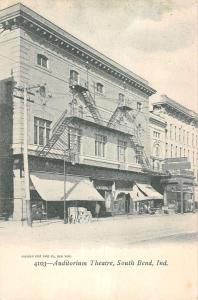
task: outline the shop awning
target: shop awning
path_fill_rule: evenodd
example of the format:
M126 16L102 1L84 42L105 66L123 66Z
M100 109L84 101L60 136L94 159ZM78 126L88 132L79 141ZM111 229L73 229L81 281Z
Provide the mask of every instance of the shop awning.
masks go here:
M42 199L46 201L64 201L64 176L60 174L45 173L35 172L36 173L31 173L30 177L33 185ZM105 201L104 199L94 187L90 180L86 178L82 177L66 175L66 201Z
M147 184L142 184L136 183L136 185L140 191L144 194L145 197L147 197L147 200L161 200L163 199L163 195L162 195L154 189L151 185Z
M148 196L144 193L142 192L140 188L136 185L135 186L134 184L133 189L130 194L132 199L134 200L132 201L142 201L149 200Z

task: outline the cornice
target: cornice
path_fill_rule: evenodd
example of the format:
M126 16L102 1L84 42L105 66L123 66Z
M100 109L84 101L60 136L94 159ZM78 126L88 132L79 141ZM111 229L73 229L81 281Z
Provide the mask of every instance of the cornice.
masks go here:
M82 60L88 66L93 66L101 70L122 81L127 85L129 85L147 95L150 96L157 92L156 90L149 86L147 81L137 75L124 67L120 65L94 49L79 40L62 29L36 13L20 3L15 5L4 10L0 11L0 22L5 30L11 30L17 27L19 27L37 34L38 36L43 38L50 43L57 46L61 49L71 53Z
M166 123L165 118L163 121L162 117L159 116L154 114L155 113L150 112L149 121L149 122L160 126L164 128L167 126L167 121Z
M166 113L173 116L174 117L176 117L182 120L182 119L186 121L188 123L194 123L194 125L198 125L198 114L191 110L185 107L179 103L171 99L166 96L162 96L162 98L160 101L153 103L153 107L162 107L164 108Z

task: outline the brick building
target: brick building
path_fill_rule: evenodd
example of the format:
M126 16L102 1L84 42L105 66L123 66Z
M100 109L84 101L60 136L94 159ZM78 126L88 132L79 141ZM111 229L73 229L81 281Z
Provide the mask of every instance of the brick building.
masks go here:
M9 212L16 219L25 218L23 157L24 125L24 86L27 85L28 97L28 154L30 178L31 202L43 201L48 211L62 213L64 193L62 181L66 181L66 198L68 202L77 201L84 205L92 206L92 200L101 201L101 206L104 211L118 214L123 213L131 213L139 209L142 199L152 200L152 195L162 200L162 196L153 190L150 185L152 176L149 163L150 151L149 116L149 96L156 92L144 79L118 64L21 4L17 4L0 11L0 23L3 30L0 36L0 79L11 78L7 80L13 86L12 93L12 130L8 133L9 139L10 158L13 162L13 172L10 176L10 198ZM7 96L1 93L2 101L7 102ZM135 197L132 190L135 185L136 189Z

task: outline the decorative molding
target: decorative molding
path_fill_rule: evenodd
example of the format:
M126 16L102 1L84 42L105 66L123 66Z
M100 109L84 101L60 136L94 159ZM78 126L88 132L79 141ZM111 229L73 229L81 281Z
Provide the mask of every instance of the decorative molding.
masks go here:
M59 48L71 53L77 57L84 61L85 64L89 64L100 69L101 70L126 83L136 89L137 89L148 96L150 96L156 92L156 90L150 87L145 80L110 59L87 45L83 43L79 40L61 29L55 25L21 4L17 4L14 6L10 7L10 11L12 8L12 13L7 13L6 15L6 9L4 15L0 14L0 22L5 30L11 30L17 27L22 28L31 32L43 38L50 43L59 47ZM8 7L7 11L9 11Z

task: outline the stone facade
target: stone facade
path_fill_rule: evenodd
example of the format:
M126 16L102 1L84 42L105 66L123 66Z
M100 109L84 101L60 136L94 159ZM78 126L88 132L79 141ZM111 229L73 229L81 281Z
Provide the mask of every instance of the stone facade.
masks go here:
M51 157L47 155L42 158L39 154L47 142L52 139L54 130L61 121L64 113L71 118L61 136L61 148L59 152L69 147L69 129L76 134L76 140L79 144L75 159L72 163L68 158L66 169L72 171L71 164L77 165L76 170L84 170L84 174L94 181L93 171L95 167L95 173L100 172L100 179L107 180L107 170L111 181L112 189L116 189L116 181L123 181L122 189L132 187L134 180L145 182L150 182L149 173L144 174L145 164L149 168L147 159L150 155L149 113L148 108L149 97L156 91L149 86L148 82L80 41L34 12L21 4L17 4L0 12L0 22L5 31L1 34L1 45L0 52L5 59L0 61L0 79L11 75L14 83L13 96L13 121L12 142L14 178L14 218L19 219L25 216L23 160L23 135L24 131L23 112L24 86L28 87L28 146L30 170L38 170L41 162L45 161L43 171L46 172L46 166L52 165L50 172L55 169L57 173L62 173L63 155ZM139 149L137 154L137 145ZM107 192L109 188L107 184Z

